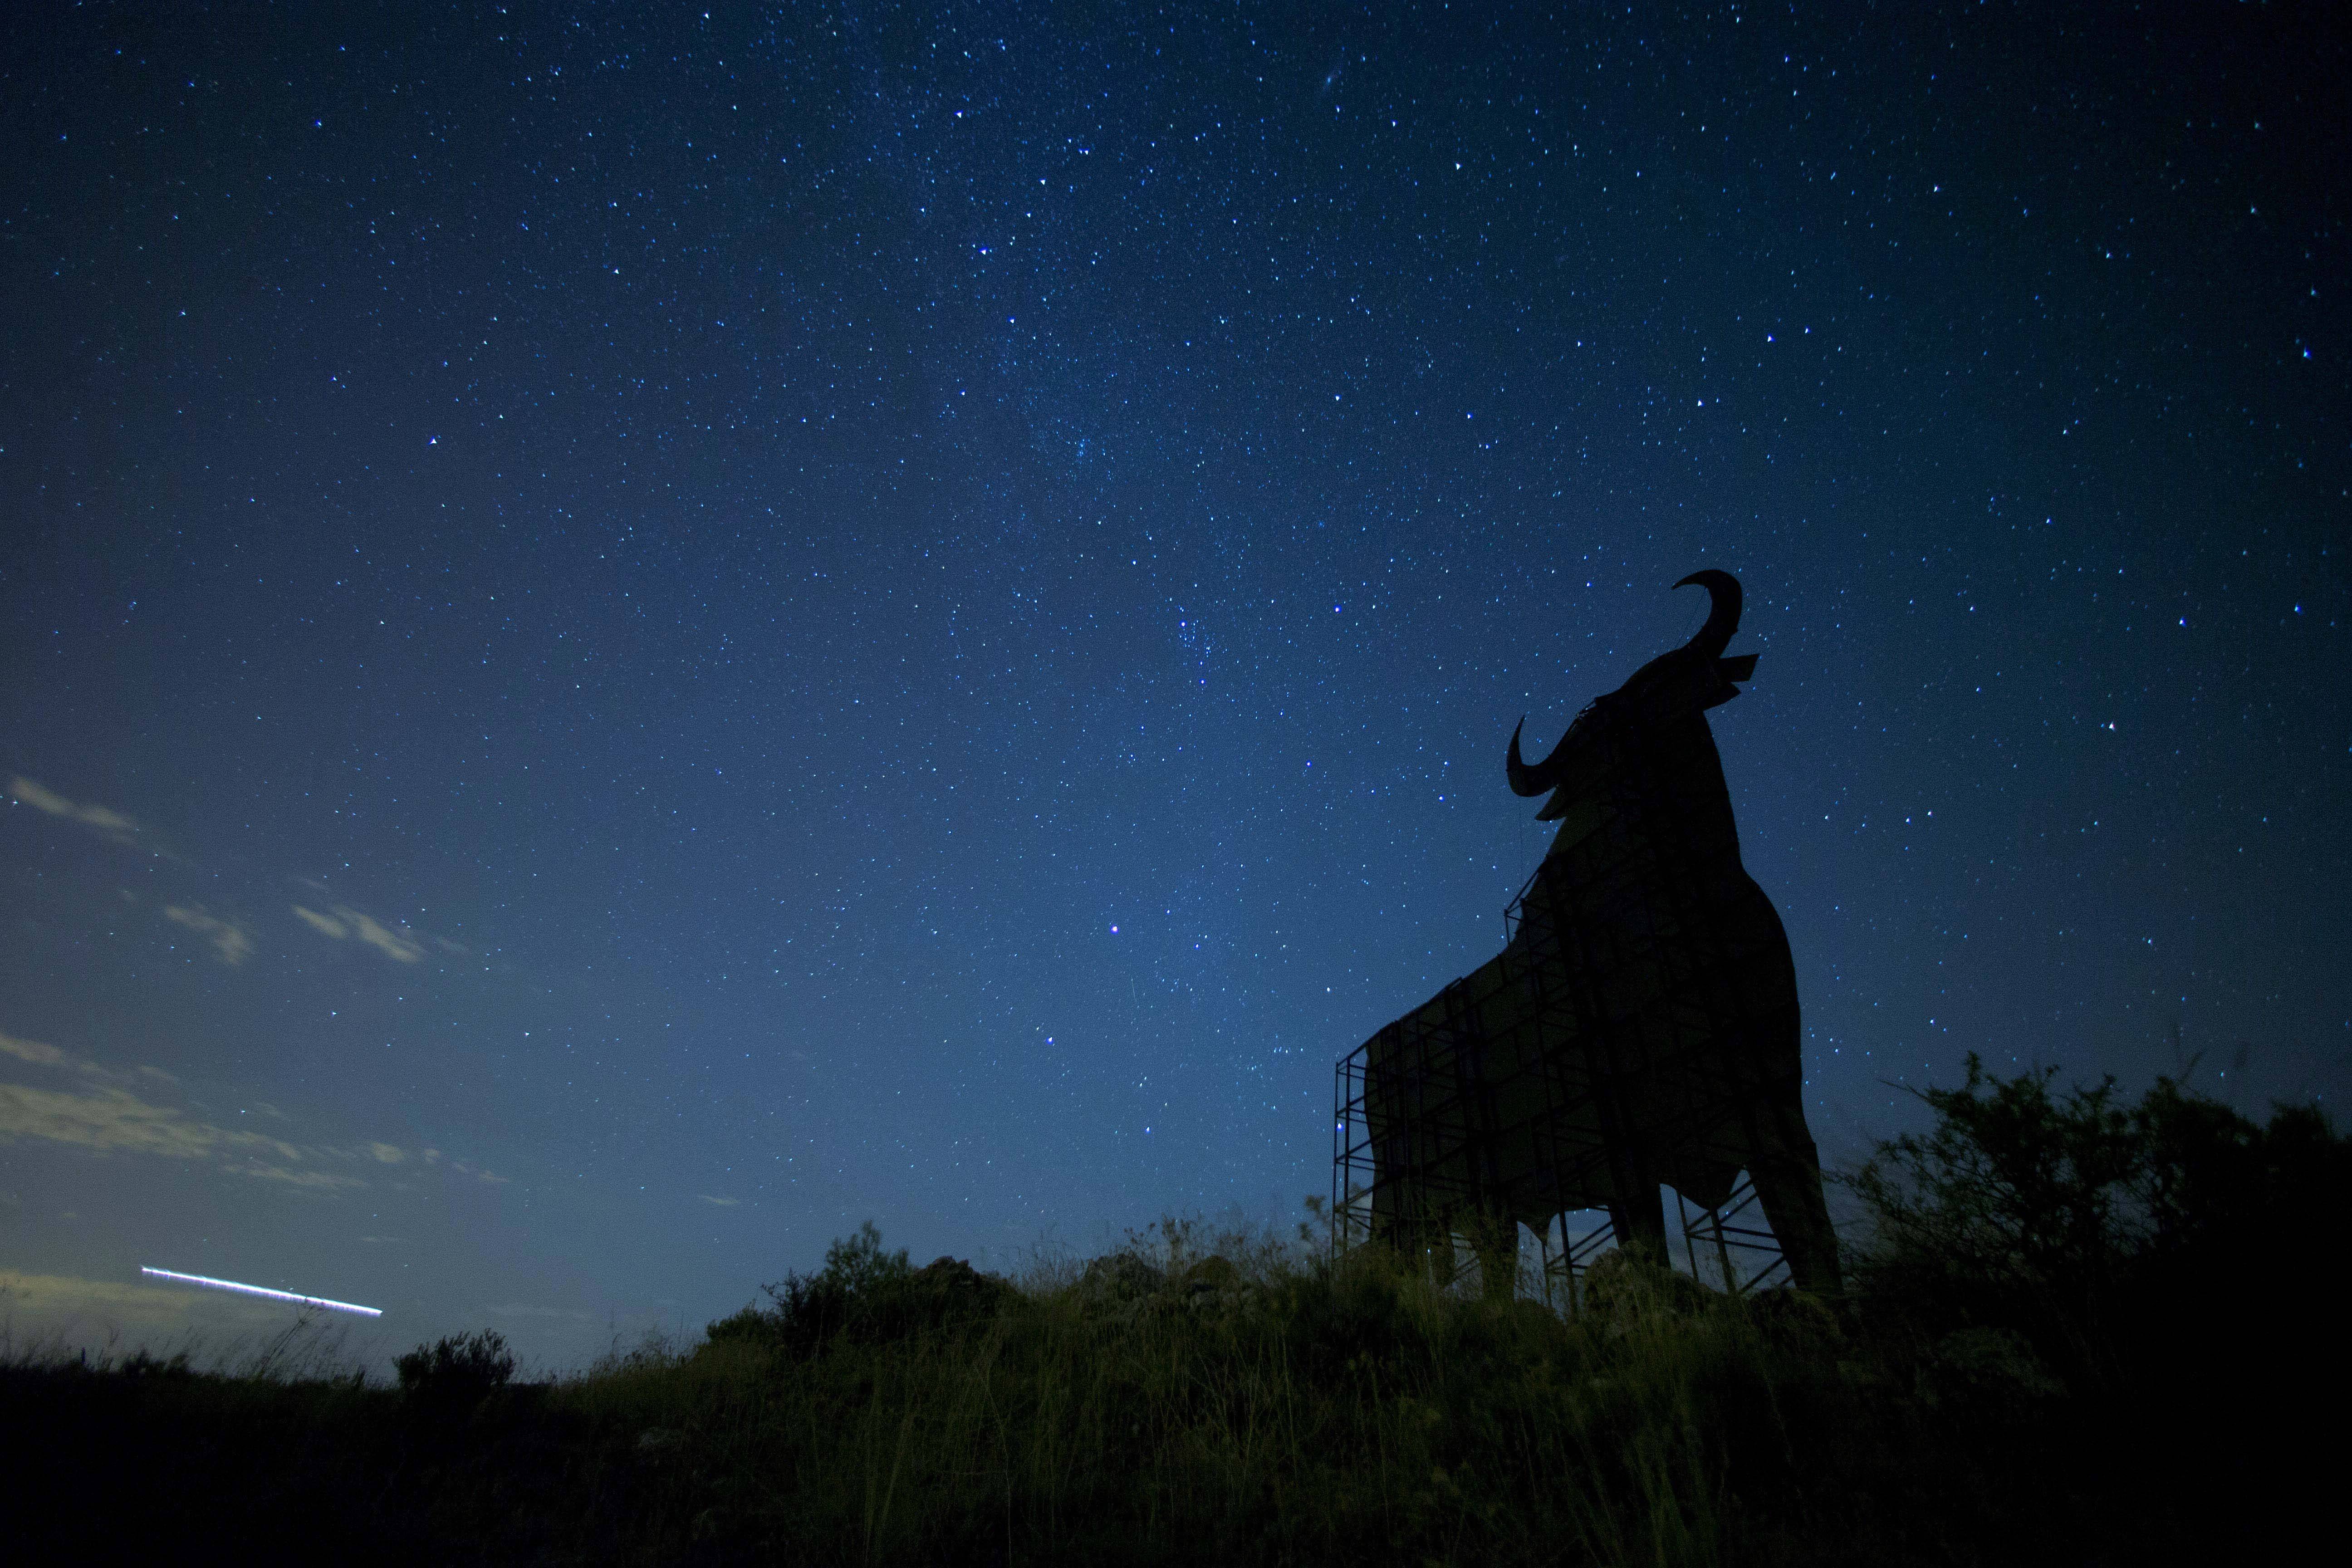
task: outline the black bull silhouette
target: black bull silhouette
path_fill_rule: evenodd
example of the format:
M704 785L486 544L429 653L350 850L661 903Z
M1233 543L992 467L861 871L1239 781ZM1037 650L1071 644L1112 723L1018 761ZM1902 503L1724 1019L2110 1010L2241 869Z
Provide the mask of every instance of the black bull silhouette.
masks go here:
M1737 696L1756 658L1722 657L1740 616L1741 589L1728 574L1706 570L1684 580L1707 588L1712 611L1699 634L1589 706L1544 763L1525 764L1515 730L1507 761L1511 786L1522 796L1551 792L1538 819L1561 824L1549 851L1516 907L1515 931L1498 957L1379 1032L1364 1046L1364 1117L1373 1159L1372 1231L1400 1246L1451 1247L1451 1235L1469 1237L1491 1289L1508 1290L1520 1221L1540 1229L1564 1210L1606 1208L1620 1244L1665 1249L1662 1181L1706 1209L1724 1204L1747 1170L1798 1288L1827 1293L1839 1289L1835 1245L1822 1192L1818 1155L1802 1113L1799 1005L1789 941L1772 905L1742 867L1727 787L1704 710Z

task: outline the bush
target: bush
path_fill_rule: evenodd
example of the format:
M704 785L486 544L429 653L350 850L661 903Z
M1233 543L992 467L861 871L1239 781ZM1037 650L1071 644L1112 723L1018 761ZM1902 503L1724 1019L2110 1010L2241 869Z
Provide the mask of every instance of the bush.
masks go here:
M509 1384L518 1365L502 1335L487 1330L469 1334L447 1336L428 1347L423 1345L397 1358L394 1363L401 1389L412 1396L438 1402L474 1403Z
M1859 1305L1881 1333L1907 1335L1923 1347L1979 1330L2020 1334L2057 1373L2077 1386L2120 1381L2189 1321L2207 1333L2233 1327L2273 1337L2317 1300L2318 1251L2296 1235L2352 1194L2352 1148L2313 1107L2277 1108L2266 1126L2161 1077L2135 1106L2123 1102L2111 1078L2054 1096L2055 1068L2001 1080L1970 1055L1962 1088L1919 1091L1937 1117L1930 1131L1888 1140L1847 1182L1871 1211L1875 1232L1853 1263Z
M832 1242L822 1268L809 1275L793 1272L762 1289L772 1303L765 1310L755 1304L708 1326L705 1338L713 1345L745 1343L779 1349L794 1357L808 1357L844 1335L862 1344L887 1342L992 1315L1019 1296L1008 1282L973 1268L970 1263L943 1256L919 1270L911 1266L907 1250L884 1251L877 1228L868 1220L851 1237Z
M1962 1087L1921 1092L1937 1118L1930 1131L1888 1141L1848 1182L1871 1211L1875 1231L1853 1261L1854 1307L1878 1376L1919 1414L1921 1434L1983 1453L2007 1448L2016 1461L1999 1485L2039 1498L2031 1506L2053 1518L2095 1498L2116 1519L2144 1518L2151 1549L2171 1531L2208 1531L2212 1542L2279 1526L2335 1482L2329 1449L2304 1439L2314 1412L2336 1408L2347 1389L2330 1223L2352 1192L2352 1148L2314 1107L2276 1108L2265 1125L2165 1078L2131 1104L2110 1079L2053 1094L2054 1068L2000 1080L1971 1056ZM2253 1559L2278 1554L2232 1540L2229 1551Z

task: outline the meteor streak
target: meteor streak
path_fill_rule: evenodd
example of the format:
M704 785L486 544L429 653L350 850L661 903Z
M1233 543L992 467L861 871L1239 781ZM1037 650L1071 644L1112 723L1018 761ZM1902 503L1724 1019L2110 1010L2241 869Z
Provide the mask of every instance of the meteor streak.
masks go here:
M378 1309L207 1277L142 1266L142 1274L203 1287L371 1317L382 1317L382 1310Z

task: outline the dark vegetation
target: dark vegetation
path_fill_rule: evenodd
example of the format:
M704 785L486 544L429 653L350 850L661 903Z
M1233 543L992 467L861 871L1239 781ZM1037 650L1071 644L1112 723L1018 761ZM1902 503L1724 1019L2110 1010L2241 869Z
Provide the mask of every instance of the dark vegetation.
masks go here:
M454 1337L400 1358L398 1387L265 1367L228 1377L142 1355L107 1364L20 1354L0 1371L11 1532L29 1562L142 1542L202 1561L278 1552L352 1562L843 1563L2087 1563L2271 1560L2330 1501L2343 1384L2336 1218L2352 1190L2352 1145L2300 1107L2258 1125L2167 1081L2128 1106L2109 1085L2053 1094L2050 1074L1994 1080L1972 1066L1964 1088L1927 1094L1937 1120L1846 1178L1874 1223L1850 1252L1851 1293L1833 1303L1778 1290L1730 1300L1646 1259L1613 1255L1593 1269L1578 1312L1437 1289L1405 1259L1171 1221L1083 1267L1041 1268L1017 1285L946 1258L919 1269L867 1226L687 1348L651 1342L557 1382L522 1382L497 1334Z

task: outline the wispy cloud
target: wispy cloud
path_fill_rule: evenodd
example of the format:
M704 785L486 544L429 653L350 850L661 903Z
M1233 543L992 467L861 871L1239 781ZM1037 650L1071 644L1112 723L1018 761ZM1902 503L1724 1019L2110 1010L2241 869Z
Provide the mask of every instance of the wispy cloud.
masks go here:
M449 1169L462 1175L490 1184L509 1184L510 1179L464 1160L451 1159L439 1149L428 1146L418 1151L418 1156L426 1166L438 1167L446 1162Z
M299 905L293 905L292 910L295 915L316 931L334 940L344 940L349 934L347 928L340 921Z
M98 1318L131 1331L187 1330L200 1318L215 1324L264 1323L282 1316L281 1310L258 1301L215 1299L143 1284L25 1273L0 1268L0 1305L12 1314L32 1320L33 1324L60 1326L79 1318Z
M137 837L143 829L133 818L103 806L78 803L45 788L37 783L21 775L13 778L8 790L13 799L46 813L81 823L117 844L142 847Z
M423 958L423 946L403 930L395 931L383 925L365 915L338 905L336 913L351 920L354 924L359 940L377 948L392 959L404 963L415 963Z
M738 1206L740 1202L739 1198L717 1196L709 1194L698 1194L698 1201L716 1206Z
M305 1190L331 1192L369 1185L367 1179L336 1165L403 1164L411 1155L396 1145L374 1141L353 1150L302 1145L245 1127L224 1127L171 1106L153 1103L112 1084L100 1083L87 1092L71 1092L0 1082L0 1145L30 1138L104 1153L146 1154L184 1161L214 1163L224 1171ZM106 1077L106 1071L39 1044L0 1036L0 1045L12 1055L63 1069ZM449 1165L461 1177L502 1185L508 1179L463 1160ZM52 1060L38 1054L43 1048L55 1054Z
M249 936L238 923L210 915L201 905L193 907L167 906L164 910L165 917L173 922L210 937L222 962L233 967L241 964L251 953L253 945Z
M260 1179L280 1182L295 1187L328 1191L363 1186L369 1184L360 1178L316 1169L295 1169L272 1165L254 1159L230 1168L239 1173Z
M333 905L331 914L324 914L298 904L291 907L294 914L314 931L337 941L354 939L374 947L393 960L405 963L417 963L424 956L424 944L404 926L394 930L346 905Z
M301 1162L305 1152L295 1146L260 1133L226 1129L192 1118L176 1109L153 1104L116 1087L105 1086L87 1094L67 1093L13 1084L0 1084L0 1143L30 1137L102 1152L145 1153L183 1160L208 1160L217 1156L272 1154L284 1161Z
M91 1073L101 1071L95 1065L72 1058L57 1047L45 1043L17 1038L0 1032L0 1053L39 1066Z
M51 1044L16 1037L0 1031L0 1054L39 1067L116 1085L131 1085L142 1082L176 1087L180 1081L176 1076L158 1067L144 1064L128 1071L115 1069L66 1051ZM271 1115L283 1116L269 1107L261 1107Z
M188 1162L208 1162L226 1172L316 1192L332 1192L371 1184L358 1171L418 1162L488 1185L508 1185L510 1178L432 1148L410 1151L390 1142L370 1141L349 1147L300 1143L241 1121L226 1127L172 1105L143 1098L129 1087L176 1086L177 1079L158 1068L118 1071L47 1043L0 1034L0 1056L82 1080L69 1090L0 1081L0 1146L33 1139L107 1154L146 1154ZM257 1100L247 1107L290 1131L292 1121L275 1106Z
M488 1305L484 1309L492 1314L508 1317L520 1317L586 1321L591 1320L587 1312L518 1302Z
M446 937L415 931L399 921L384 921L344 903L322 901L324 908L292 905L292 913L314 931L335 941L354 941L373 948L393 962L407 965L422 963L429 947L457 957L472 956L469 948ZM16 803L85 826L117 844L138 848L162 858L185 864L184 858L160 846L154 830L130 816L104 805L75 801L27 777L16 774L8 784L7 795ZM251 931L236 920L213 914L201 902L166 903L163 912L168 920L210 939L222 963L234 966L243 963L256 950ZM296 885L328 895L329 886L310 878L292 878ZM125 888L121 896L131 904L142 902L140 895Z

